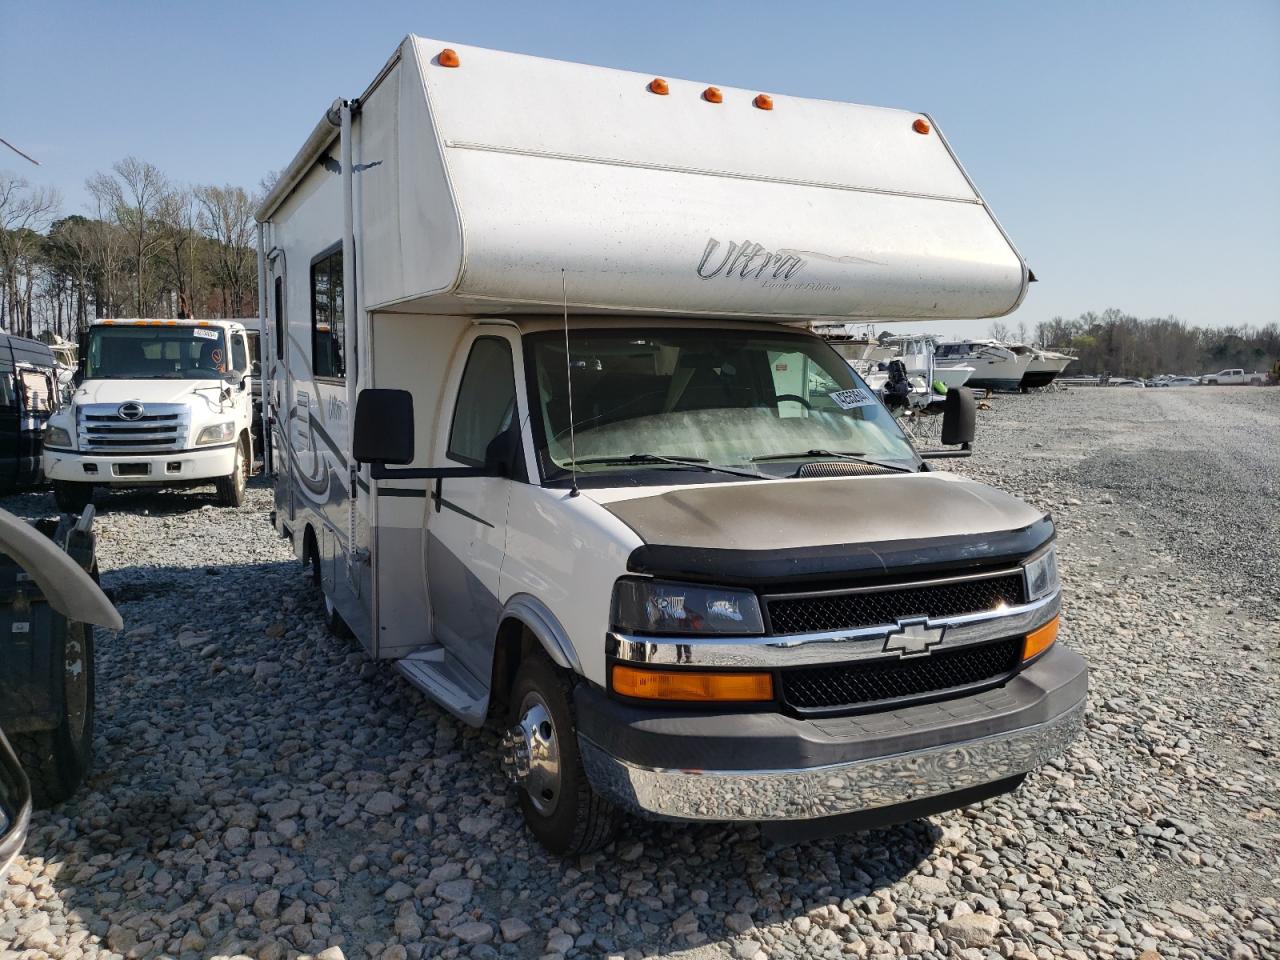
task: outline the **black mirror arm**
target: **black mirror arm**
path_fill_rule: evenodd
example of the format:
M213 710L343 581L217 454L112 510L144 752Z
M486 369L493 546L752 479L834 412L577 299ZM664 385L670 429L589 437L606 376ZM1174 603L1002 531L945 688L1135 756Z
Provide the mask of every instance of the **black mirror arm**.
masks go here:
M370 466L370 477L376 480L408 480L476 477L491 477L497 475L493 469L482 467L403 468L391 468L380 462L372 462Z
M958 449L938 449L918 451L918 455L923 459L964 458L972 456L973 452L971 444L965 443Z

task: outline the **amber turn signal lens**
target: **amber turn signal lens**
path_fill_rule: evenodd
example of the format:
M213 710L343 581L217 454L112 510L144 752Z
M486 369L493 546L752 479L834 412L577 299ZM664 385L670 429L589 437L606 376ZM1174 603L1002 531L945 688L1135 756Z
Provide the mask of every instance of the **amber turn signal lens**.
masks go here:
M912 126L913 130L919 134L928 134L931 129L930 124L922 118L919 118L914 121Z
M773 695L771 674L766 673L716 673L689 671L665 671L635 668L616 664L612 670L613 689L618 694L639 699L696 702L733 702L771 700Z
M450 48L446 48L441 50L438 56L438 62L440 66L446 67L455 68L460 66L460 60L456 51Z
M1055 616L1052 620L1027 635L1024 642L1023 660L1029 660L1047 649L1055 642L1059 629L1059 616Z
M668 95L669 91L669 87L667 81L661 78L654 78L648 85L648 90L652 93L659 95Z
M762 110L773 110L773 102L770 96L762 93L757 95L752 102L754 106Z
M704 90L702 95L704 100L708 102L718 104L723 102L723 97L721 91L716 86L710 86Z

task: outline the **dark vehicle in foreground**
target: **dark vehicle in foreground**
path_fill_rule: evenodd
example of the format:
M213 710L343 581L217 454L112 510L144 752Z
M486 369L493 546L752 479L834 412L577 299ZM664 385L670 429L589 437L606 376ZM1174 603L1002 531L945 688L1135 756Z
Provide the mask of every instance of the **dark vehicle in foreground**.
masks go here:
M0 333L0 494L40 483L44 480L41 464L44 429L49 416L60 408L57 362L48 346L35 340Z
M96 583L92 507L82 514L31 525L0 510L0 706L0 875L6 870L21 847L32 807L51 806L68 798L79 785L88 769L91 751L94 709L93 624L120 630L122 619Z

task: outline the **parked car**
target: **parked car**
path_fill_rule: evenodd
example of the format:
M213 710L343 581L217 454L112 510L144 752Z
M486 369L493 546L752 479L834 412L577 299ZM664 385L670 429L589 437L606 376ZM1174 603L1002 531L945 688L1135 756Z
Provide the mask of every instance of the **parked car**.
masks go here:
M1208 374L1201 377L1201 382L1206 385L1244 385L1261 386L1267 381L1267 374L1263 372L1246 373L1242 368L1231 368L1222 370L1214 374Z
M1184 376L1175 376L1166 382L1166 385L1171 387L1192 386L1197 386L1201 383L1199 378Z

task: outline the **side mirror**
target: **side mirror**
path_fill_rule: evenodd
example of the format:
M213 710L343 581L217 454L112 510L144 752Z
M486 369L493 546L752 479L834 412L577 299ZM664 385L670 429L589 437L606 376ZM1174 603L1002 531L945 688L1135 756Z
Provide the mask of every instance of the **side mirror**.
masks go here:
M972 453L971 447L976 431L976 418L977 404L973 392L966 388L949 388L945 399L941 435L941 444L948 446L957 446L961 449L941 449L920 451L920 456L925 459L969 457Z
M403 465L411 462L414 457L414 416L412 395L406 390L366 388L358 395L353 430L352 458L358 463Z
M944 446L972 444L976 431L976 421L977 403L972 391L963 387L949 389L946 394L941 435L941 441Z

